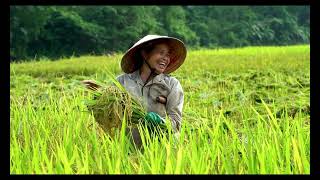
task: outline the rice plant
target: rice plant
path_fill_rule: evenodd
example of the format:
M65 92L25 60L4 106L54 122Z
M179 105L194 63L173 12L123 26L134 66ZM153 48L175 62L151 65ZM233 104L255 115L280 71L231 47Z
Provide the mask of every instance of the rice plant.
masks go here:
M139 108L129 107L130 99L112 86L100 94L100 102L97 98L95 103L101 103L105 108L96 111L102 112L108 108L116 110L109 116L117 116L116 130L112 136L103 129L100 123L96 121L98 115L87 110L94 95L83 88L81 81L85 79L93 79L109 85L114 83L108 72L114 77L121 73L119 65L120 56L82 57L57 61L41 60L36 62L10 63L10 174L17 174L310 174L310 45L300 45L296 46L271 47L250 47L235 49L225 49L215 50L209 49L189 51L185 63L171 75L180 80L185 94L181 132L177 135L168 130L168 134L155 135L142 125L137 126L142 135L143 152L134 148L124 130L130 123L129 119L143 116ZM114 98L118 96L123 97L126 102Z

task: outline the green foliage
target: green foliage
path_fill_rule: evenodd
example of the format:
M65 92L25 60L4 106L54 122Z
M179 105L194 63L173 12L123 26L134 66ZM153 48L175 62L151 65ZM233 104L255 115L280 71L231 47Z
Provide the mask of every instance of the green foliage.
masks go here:
M29 43L34 40L37 40L43 30L43 28L47 21L49 16L52 12L52 8L37 6L10 6L10 56L17 58L22 58L28 56L28 51Z
M56 58L63 56L78 56L86 54L111 54L115 52L124 52L138 40L147 34L156 34L172 36L179 38L185 42L189 48L208 47L212 48L227 47L240 47L254 45L284 45L309 43L310 35L310 6L304 6L50 6L10 6L10 54L13 59L29 59L45 57Z
M196 34L187 26L186 21L186 13L182 7L178 6L165 6L160 9L162 9L163 19L163 28L167 30L167 34L170 36L176 37L183 40L186 44L194 44L197 40Z
M81 16L76 13L72 11L62 11L58 10L51 14L48 23L44 27L45 33L41 34L41 39L34 41L33 45L33 52L36 53L40 50L40 53L46 56L53 57L58 57L62 54L67 56L76 53L77 55L86 54L93 53L91 52L101 53L101 48L106 40L102 37L105 33L104 28L96 24L91 23L83 20Z

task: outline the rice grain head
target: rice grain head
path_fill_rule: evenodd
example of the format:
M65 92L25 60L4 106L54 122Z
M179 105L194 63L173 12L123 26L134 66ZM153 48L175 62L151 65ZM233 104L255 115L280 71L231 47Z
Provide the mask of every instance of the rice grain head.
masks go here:
M114 136L116 130L121 128L121 123L124 118L127 122L127 126L133 126L137 124L142 121L143 117L146 115L146 111L142 104L138 100L133 97L126 91L119 88L115 86L106 86L101 93L95 93L96 99L94 102L87 105L89 111L93 111L92 112L96 121L101 127L104 131L108 133L111 137Z

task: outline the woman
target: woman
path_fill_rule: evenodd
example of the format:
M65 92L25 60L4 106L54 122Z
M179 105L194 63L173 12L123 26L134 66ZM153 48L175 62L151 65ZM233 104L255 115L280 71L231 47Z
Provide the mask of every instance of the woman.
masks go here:
M184 94L180 82L175 78L168 75L170 73L174 71L182 65L186 57L186 48L183 42L178 39L172 37L155 35L147 35L134 44L124 55L121 61L121 67L124 73L116 78L125 88L129 93L139 99L146 106L148 113L145 119L154 124L162 124L167 116L171 121L174 132L177 133L180 131L182 116L182 111L184 99ZM140 135L137 128L132 128L130 132L131 132L135 144L140 147L142 145ZM82 81L89 88L99 88L93 81Z

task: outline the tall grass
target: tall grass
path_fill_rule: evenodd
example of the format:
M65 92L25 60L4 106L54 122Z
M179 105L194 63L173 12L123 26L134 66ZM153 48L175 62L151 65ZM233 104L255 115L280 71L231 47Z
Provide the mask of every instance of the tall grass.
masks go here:
M310 169L310 69L310 47L306 45L283 47L251 47L239 49L202 50L188 52L187 59L180 69L171 74L179 79L185 92L185 102L183 112L183 121L180 135L153 136L142 126L138 128L143 135L143 151L136 150L124 132L120 130L113 139L103 132L85 106L84 101L89 96L80 84L81 79L94 79L108 83L106 69L117 75L121 73L119 66L120 55L109 57L83 57L52 62L47 60L37 62L10 64L10 174L173 174L310 174ZM126 128L125 120L120 129Z

